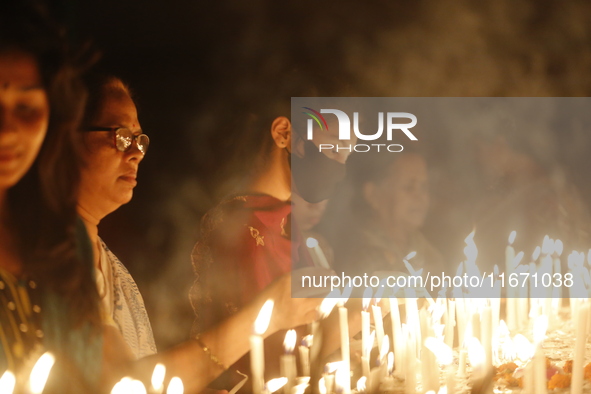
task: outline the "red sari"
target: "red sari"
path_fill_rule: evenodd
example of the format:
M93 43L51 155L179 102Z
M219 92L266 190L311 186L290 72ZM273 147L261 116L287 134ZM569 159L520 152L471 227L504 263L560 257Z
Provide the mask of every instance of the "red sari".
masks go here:
M197 333L206 330L237 311L276 279L292 270L292 264L296 268L312 265L310 256L301 243L301 237L297 231L290 237L291 202L285 202L268 195L237 195L224 200L203 217L200 238L193 250L192 259L196 275L196 281L191 293L192 303L197 317L196 322ZM268 376L274 378L273 367L279 364L279 356L285 332L280 332L267 339L265 348ZM245 373L250 373L247 356L234 366Z

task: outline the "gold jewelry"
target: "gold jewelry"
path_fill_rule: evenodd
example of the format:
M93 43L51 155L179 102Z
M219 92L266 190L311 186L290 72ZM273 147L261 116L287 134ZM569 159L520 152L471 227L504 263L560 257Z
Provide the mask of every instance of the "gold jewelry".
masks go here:
M204 353L208 355L209 359L215 364L225 371L226 370L228 369L216 356L212 354L210 349L204 344L203 343L200 338L201 334L198 334L194 339L203 351Z

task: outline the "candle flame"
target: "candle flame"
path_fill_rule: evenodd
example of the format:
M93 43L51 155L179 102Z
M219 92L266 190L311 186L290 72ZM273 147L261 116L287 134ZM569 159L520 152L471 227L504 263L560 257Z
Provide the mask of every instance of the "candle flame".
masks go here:
M508 240L509 245L512 245L514 242L516 238L516 232L514 229L510 234Z
M554 246L554 241L547 235L546 235L543 240L542 247L542 252L545 254L550 254L553 252Z
M326 363L324 370L325 373L328 374L334 373L337 369L341 367L344 363L343 361L338 361L336 362Z
M509 336L510 334L509 330L507 325L503 319L501 319L499 323L498 330L498 336L501 337Z
M499 269L497 264L495 264L493 270L494 275L496 278L499 274Z
M367 342L366 347L364 350L364 354L369 358L371 351L372 350L375 338L375 330L372 330L371 334L370 334Z
M335 375L335 385L339 388L341 389L345 387L350 387L350 371L344 363L342 363L337 369ZM339 391L343 391L341 390L336 390Z
M166 368L163 364L159 363L154 367L154 368L151 380L152 388L155 390L160 390L163 388L163 384L166 372Z
M393 352L389 352L387 358L387 362L388 374L391 375L393 371L394 365L394 354Z
M341 306L345 304L348 300L349 299L351 294L352 294L353 288L352 286L346 286L343 290L340 298L339 303Z
M366 382L367 378L364 376L362 376L357 382L356 387L358 392L364 392L366 389Z
M537 261L541 253L541 248L538 246L537 246L534 251L532 255L532 260L533 262Z
M562 255L564 246L562 241L559 239L557 239L554 244L554 252L559 256L561 256Z
M534 343L539 343L543 341L545 337L547 331L548 325L548 317L545 315L539 315L535 320L533 329L533 333Z
M332 311L336 305L336 304L340 302L340 293L339 289L333 289L327 296L327 297L323 299L319 308L320 319L326 318Z
M184 386L181 379L178 377L173 377L169 383L166 394L183 394L184 392Z
M50 372L55 362L54 356L51 353L47 352L40 357L32 369L31 374L29 379L29 383L31 392L35 394L42 393L48 378Z
M255 334L259 335L263 335L267 330L270 322L273 309L274 305L274 300L267 300L261 309L255 321L254 326L254 330Z
M312 346L313 340L313 335L311 334L303 337L302 340L301 345L309 348Z
M294 350L297 338L296 331L292 329L288 330L285 336L284 343L284 348L286 353L291 354Z
M526 362L532 358L535 350L533 345L529 341L526 337L521 334L517 334L513 339L513 343L515 350L517 358L522 362Z
M448 393L447 386L442 386L437 393L438 394L446 394Z
M5 371L1 378L0 379L0 393L12 394L15 386L16 381L15 377L13 373L9 371Z
M269 380L265 385L265 388L267 392L272 393L281 389L288 381L289 380L285 377L280 377L282 378L277 378Z
M319 381L318 385L319 391L320 394L327 394L327 390L326 386L325 379L323 376Z
M472 337L467 339L467 343L468 357L473 368L481 365L483 365L485 357L485 353L484 348L480 342L477 338Z
M432 337L426 338L424 343L426 347L434 353L436 357L440 364L446 365L450 365L453 361L453 352L451 348L442 341Z
M389 347L390 347L389 337L388 335L384 335L380 349L379 355L379 359L382 360L386 358L390 349Z
M292 389L292 393L290 394L304 394L309 385L308 383L302 383L295 385Z
M366 311L367 311L368 308L373 295L373 289L369 287L364 290L362 303L363 305L363 310Z
M314 248L318 246L319 245L318 241L314 238L312 237L310 237L306 239L306 246L309 248Z
M513 262L513 267L517 267L521 262L524 256L524 252L522 251L520 251L514 258L512 264Z
M146 394L146 389L142 382L138 380L135 380L129 377L124 377L117 383L116 383L111 392L111 394Z
M465 239L466 246L464 249L464 253L466 257L467 261L467 263L471 263L471 264L475 263L478 254L478 250L473 239L476 231L472 231Z

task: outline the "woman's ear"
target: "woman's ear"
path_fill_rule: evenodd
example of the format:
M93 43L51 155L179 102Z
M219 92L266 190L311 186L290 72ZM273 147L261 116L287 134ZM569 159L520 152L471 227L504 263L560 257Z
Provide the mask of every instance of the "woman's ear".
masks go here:
M281 148L281 149L285 148L291 144L291 122L287 117L281 116L275 119L272 123L271 130L272 137L277 147Z

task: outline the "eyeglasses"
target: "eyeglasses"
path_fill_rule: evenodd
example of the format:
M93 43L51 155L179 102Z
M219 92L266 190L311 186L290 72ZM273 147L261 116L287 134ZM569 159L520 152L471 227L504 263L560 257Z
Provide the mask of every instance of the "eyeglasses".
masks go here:
M88 132L107 131L113 133L114 142L116 149L121 152L128 152L132 145L134 140L135 140L138 148L143 155L145 155L148 149L150 141L148 136L144 134L135 135L132 131L126 128L114 128L95 127L84 130Z

